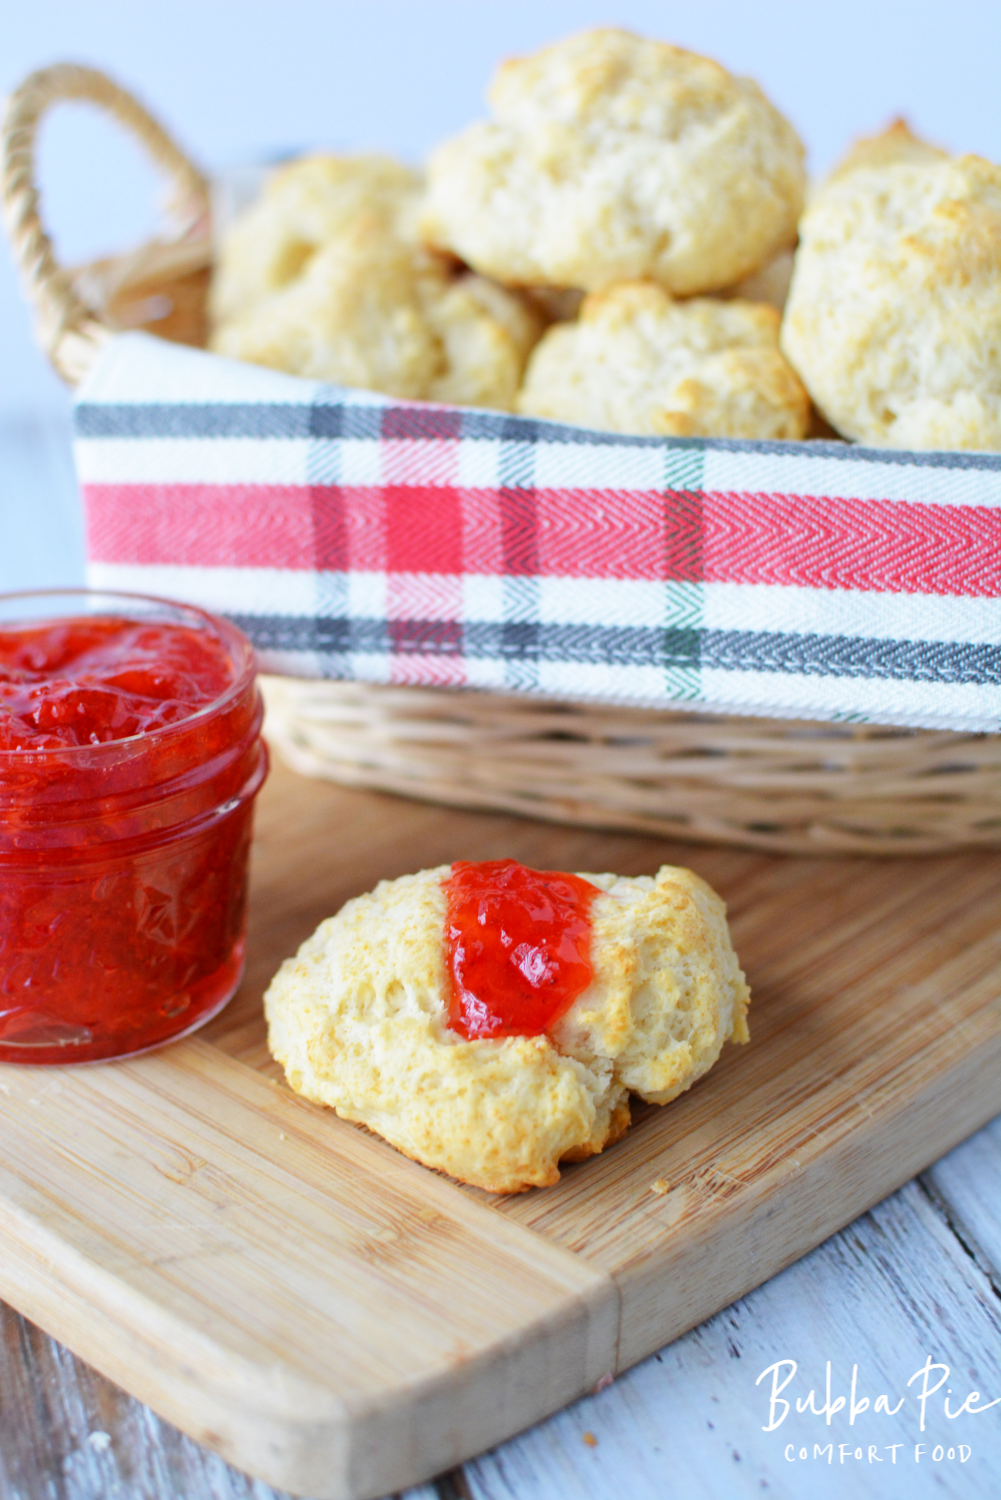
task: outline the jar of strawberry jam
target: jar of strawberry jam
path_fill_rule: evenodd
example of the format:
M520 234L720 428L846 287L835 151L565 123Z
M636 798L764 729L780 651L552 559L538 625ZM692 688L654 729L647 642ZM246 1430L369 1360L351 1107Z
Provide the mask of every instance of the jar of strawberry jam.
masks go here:
M253 801L267 771L252 647L235 627L196 608L126 594L62 591L0 596L0 1061L51 1064L114 1058L141 1051L191 1031L217 1013L236 990L243 969L247 870Z

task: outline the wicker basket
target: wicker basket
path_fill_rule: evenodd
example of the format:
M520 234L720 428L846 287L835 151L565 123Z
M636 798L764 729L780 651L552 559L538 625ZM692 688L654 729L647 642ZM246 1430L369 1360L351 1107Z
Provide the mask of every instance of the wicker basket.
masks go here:
M687 839L795 853L912 854L1001 844L1001 736L784 721L595 706L471 691L266 678L269 735L291 765L309 774L460 806L500 809L561 822L630 829ZM7 227L36 315L37 336L58 370L73 384L83 376L112 331L138 327L190 345L205 343L205 295L211 260L209 191L205 179L137 102L100 72L63 64L32 75L10 99L4 129L4 208ZM175 233L128 255L69 272L58 266L40 219L34 179L34 142L40 117L53 103L85 99L109 111L140 138L171 180Z

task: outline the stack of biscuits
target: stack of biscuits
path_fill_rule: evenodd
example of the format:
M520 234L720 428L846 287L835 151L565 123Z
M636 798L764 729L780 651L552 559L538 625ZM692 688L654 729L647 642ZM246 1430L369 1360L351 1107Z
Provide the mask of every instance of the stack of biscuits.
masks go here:
M597 28L500 66L488 94L492 115L438 147L423 176L383 156L311 157L282 169L223 240L212 291L212 346L217 352L315 378L408 398L487 407L624 433L789 440L826 430L861 443L912 448L1001 449L1001 168L974 156L953 158L915 138L902 123L857 146L805 207L804 150L794 130L755 84L682 49L613 29Z

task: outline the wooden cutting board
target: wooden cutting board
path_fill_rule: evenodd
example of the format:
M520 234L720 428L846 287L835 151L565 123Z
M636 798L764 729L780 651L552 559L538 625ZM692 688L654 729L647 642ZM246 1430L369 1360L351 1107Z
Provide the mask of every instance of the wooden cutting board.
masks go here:
M707 1317L816 1245L1001 1110L1001 860L989 853L896 862L786 859L441 809L304 780L276 765L259 806L247 979L233 1004L197 1037L132 1062L69 1068L0 1067L0 1294L96 1367L234 1464L280 1487L324 1498L380 1496L450 1467L553 1411ZM708 1078L666 1109L644 1108L625 1140L599 1158L566 1169L558 1186L498 1201L420 1168L374 1137L291 1095L267 1055L259 999L275 968L328 913L381 878L454 859L509 856L543 867L640 873L666 861L691 864L728 899L735 943L753 989L750 1048L729 1047Z

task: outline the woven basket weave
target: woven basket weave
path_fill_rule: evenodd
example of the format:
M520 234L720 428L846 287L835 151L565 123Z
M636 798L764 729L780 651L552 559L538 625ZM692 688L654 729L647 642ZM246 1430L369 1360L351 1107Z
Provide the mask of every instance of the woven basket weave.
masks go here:
M911 854L1001 844L1001 736L799 722L598 706L472 691L267 678L268 734L288 761L304 773L460 806L500 809L562 822L637 830L694 840L794 853ZM82 378L113 331L137 327L186 344L203 345L206 333L205 304L211 260L209 191L205 179L135 99L97 71L62 64L32 75L10 99L4 126L4 211L8 232L35 312L38 337L56 367L72 384ZM109 111L141 140L171 180L174 235L130 254L70 272L58 265L40 219L33 148L40 118L52 103L85 99Z

